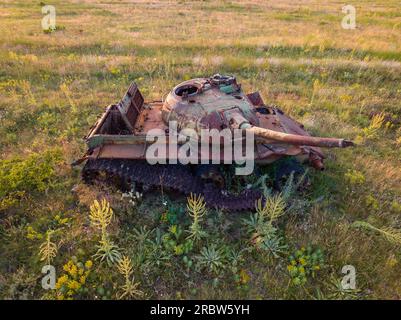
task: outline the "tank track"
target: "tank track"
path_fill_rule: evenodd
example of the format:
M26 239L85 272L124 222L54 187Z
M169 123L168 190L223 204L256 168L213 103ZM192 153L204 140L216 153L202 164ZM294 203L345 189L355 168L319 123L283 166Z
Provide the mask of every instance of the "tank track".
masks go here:
M151 165L144 161L120 159L89 159L86 163L82 171L82 176L85 183L92 184L96 182L99 174L104 174L106 184L113 184L113 177L118 178L121 189L133 183L143 185L144 189L155 187L161 187L176 191L186 195L191 193L203 195L207 206L228 211L237 211L254 209L256 200L260 199L262 194L259 190L249 189L244 191L240 194L231 194L226 190L219 188L213 183L206 181L200 177L192 173L189 166L169 164L170 165L160 165L162 164Z

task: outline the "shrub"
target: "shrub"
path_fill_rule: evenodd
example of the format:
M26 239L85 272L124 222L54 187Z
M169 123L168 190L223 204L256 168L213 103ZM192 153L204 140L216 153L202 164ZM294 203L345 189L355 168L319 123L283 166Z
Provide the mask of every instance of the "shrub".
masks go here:
M0 210L5 209L16 204L18 200L28 193L40 192L44 192L52 185L52 181L56 176L56 166L61 160L61 154L59 150L47 151L42 154L35 153L28 156L24 159L21 157L17 157L5 160L0 160L0 199Z
M352 185L360 185L364 184L366 179L365 178L364 174L362 172L355 170L348 170L348 172L344 175L346 180Z
M324 259L323 252L319 248L313 251L312 247L308 246L307 248L302 247L301 249L295 251L289 258L289 264L287 268L291 278L291 284L296 285L303 285L307 282L308 276L315 277L317 271L321 269L324 263Z
M87 280L91 272L91 269L93 264L91 260L87 260L84 264L80 262L74 262L73 259L67 262L63 267L65 273L58 278L56 284L56 299L61 300L65 300L81 299L88 296L89 291L87 284Z

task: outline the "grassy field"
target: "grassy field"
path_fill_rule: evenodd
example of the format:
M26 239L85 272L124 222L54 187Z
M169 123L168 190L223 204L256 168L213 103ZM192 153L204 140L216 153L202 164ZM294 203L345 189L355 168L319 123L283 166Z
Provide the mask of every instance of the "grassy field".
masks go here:
M127 298L182 299L205 298L262 299L401 299L401 10L399 1L355 1L357 24L356 30L341 29L343 2L337 1L228 1L53 1L49 2L0 0L0 188L0 299L104 299ZM260 90L266 102L276 104L307 127L314 134L349 138L359 143L357 148L327 151L326 172L309 171L310 187L302 192L291 192L273 200L286 202L279 218L266 221L259 221L251 211L232 214L208 210L197 226L187 212L185 198L169 199L157 191L142 198L85 186L80 181L80 168L71 168L70 163L86 151L82 138L107 105L119 100L131 81L136 81L147 100L158 99L179 81L216 73L234 73L247 91ZM43 33L41 5L54 4L57 15L57 30ZM57 270L57 289L48 291L41 288L42 266L50 262ZM340 284L344 264L356 267L356 290L343 290ZM103 207L89 209L96 199L106 198L114 213L109 224L110 211ZM197 228L201 230L200 239L186 238ZM109 262L99 260L107 253ZM97 230L96 221L105 227ZM95 214L105 214L97 221Z

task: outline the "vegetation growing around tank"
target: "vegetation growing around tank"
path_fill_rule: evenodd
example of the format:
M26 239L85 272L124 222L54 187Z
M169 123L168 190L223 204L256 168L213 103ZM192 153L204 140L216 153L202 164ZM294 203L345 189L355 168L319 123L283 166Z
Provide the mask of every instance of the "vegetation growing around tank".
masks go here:
M401 293L400 243L401 183L400 163L401 155L400 103L401 97L400 9L398 1L378 1L378 6L356 1L359 27L355 30L341 30L341 5L336 1L306 4L290 1L252 1L252 5L237 1L191 1L138 3L128 11L126 3L115 2L104 5L91 1L52 1L57 10L57 29L44 33L40 28L41 8L38 1L2 1L0 23L2 48L0 58L0 298L7 299L202 299L207 298L296 299L398 299ZM119 191L87 186L80 182L79 170L68 165L81 156L85 148L82 138L108 104L119 100L130 81L135 81L148 101L158 99L180 81L217 73L237 75L245 92L260 90L265 101L280 106L287 114L303 123L315 136L343 136L354 140L360 145L352 150L329 150L324 172L309 171L300 183L300 175L286 175L278 185L274 179L280 171L280 162L243 180L228 179L230 191L239 192L251 184L260 188L269 200L255 204L255 210L231 214L204 207L200 196L178 197L159 190L143 195L134 190L123 195ZM345 291L341 285L343 265L354 265L357 273L357 289ZM56 268L55 290L44 290L41 286L42 268L47 263ZM292 165L290 159L283 159L281 164Z

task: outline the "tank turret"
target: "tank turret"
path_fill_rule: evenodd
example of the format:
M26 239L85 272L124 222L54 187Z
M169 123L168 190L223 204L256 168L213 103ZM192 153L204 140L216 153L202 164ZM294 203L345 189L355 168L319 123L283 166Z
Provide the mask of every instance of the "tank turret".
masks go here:
M164 102L162 112L163 121L167 124L171 121L177 121L178 125L178 129L189 128L195 129L199 132L202 129L216 129L221 130L226 128L239 129L244 129L253 132L255 136L271 141L281 142L293 145L300 145L331 148L336 147L342 148L354 145L351 141L343 139L331 138L313 137L304 134L288 133L284 130L272 130L268 128L262 128L259 120L258 112L263 113L269 112L267 107L262 103L260 97L256 105L251 96L244 94L240 85L238 85L235 77L217 74L209 78L199 78L186 81L176 86L167 96ZM271 110L272 113L277 112L283 114L282 111L276 108L276 110ZM303 125L299 126L303 129Z

